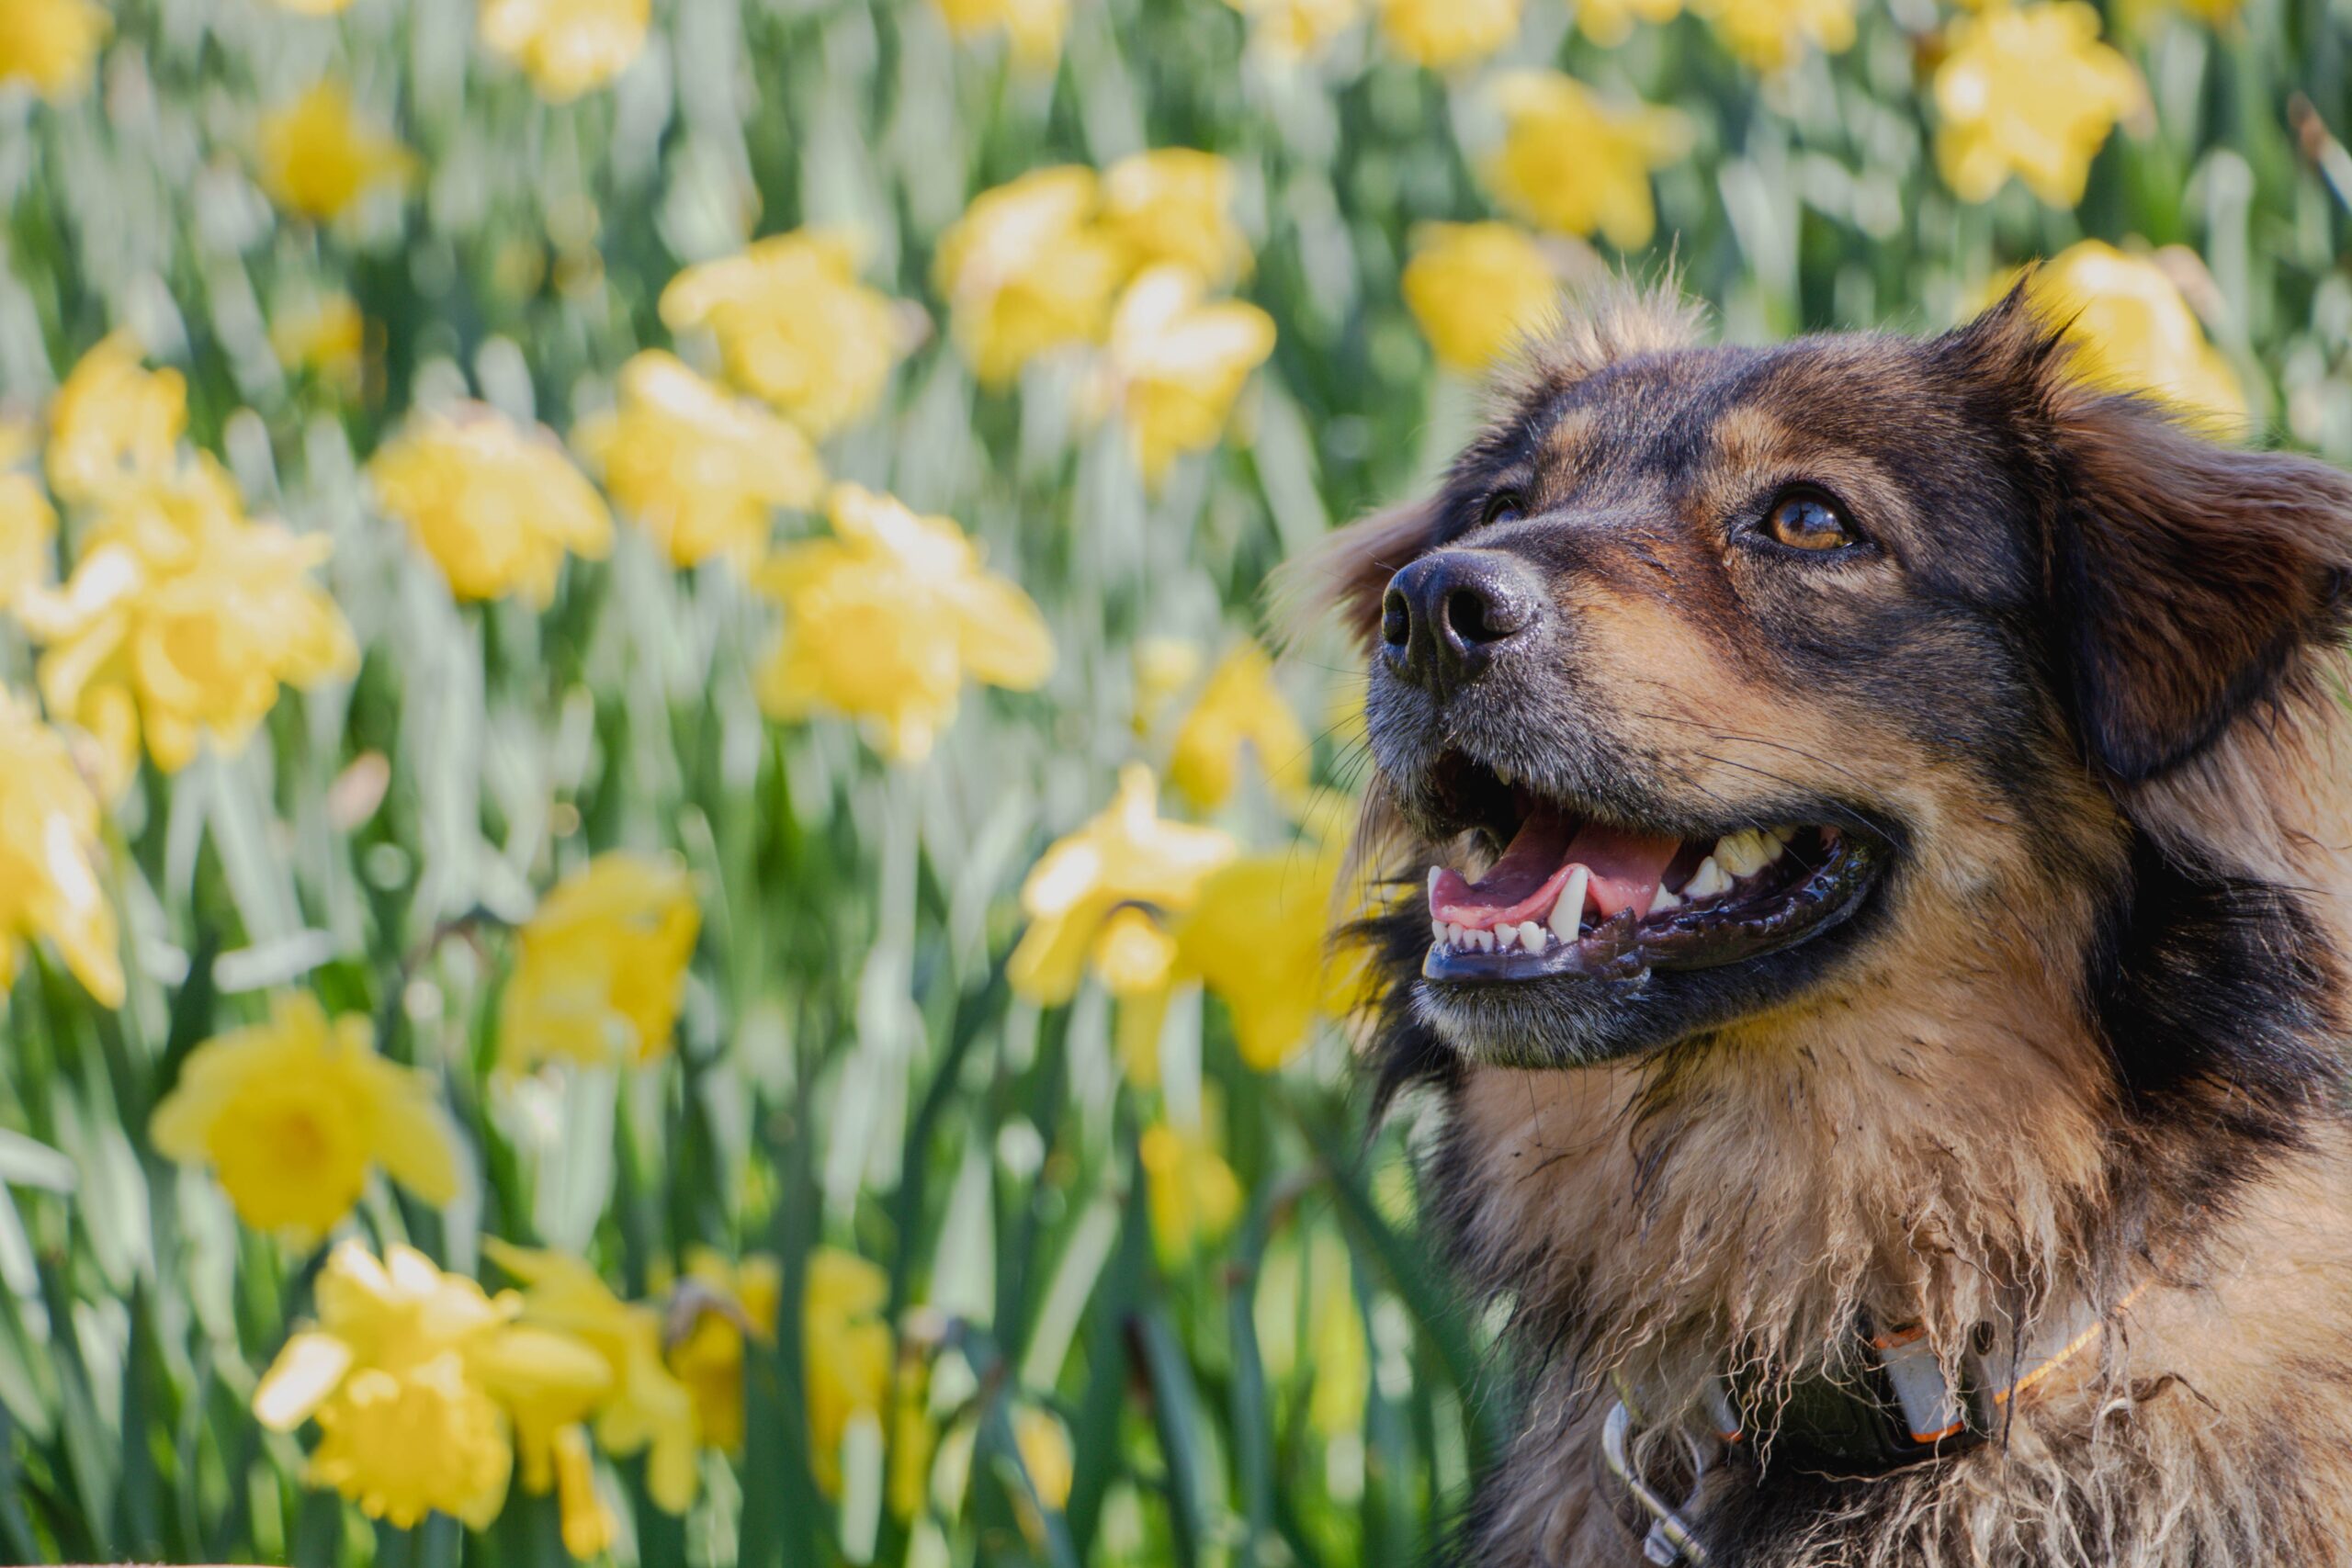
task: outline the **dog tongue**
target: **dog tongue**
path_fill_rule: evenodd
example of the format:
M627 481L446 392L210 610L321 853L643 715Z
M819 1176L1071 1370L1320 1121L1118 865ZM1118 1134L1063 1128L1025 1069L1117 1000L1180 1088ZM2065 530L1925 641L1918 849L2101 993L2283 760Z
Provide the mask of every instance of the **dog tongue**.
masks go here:
M1604 919L1627 908L1645 912L1667 867L1680 848L1679 838L1630 832L1593 823L1579 826L1555 807L1541 804L1532 811L1496 864L1476 884L1449 868L1441 869L1430 885L1430 901L1432 919L1476 930L1545 919L1576 865L1583 864L1589 873L1589 895Z

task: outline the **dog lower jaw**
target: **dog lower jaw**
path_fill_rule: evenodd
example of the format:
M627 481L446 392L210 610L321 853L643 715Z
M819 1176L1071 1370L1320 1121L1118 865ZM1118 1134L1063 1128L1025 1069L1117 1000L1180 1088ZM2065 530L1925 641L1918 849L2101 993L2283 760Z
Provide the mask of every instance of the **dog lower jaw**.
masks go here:
M1519 1069L1562 1069L1594 1066L1637 1055L1671 1043L1672 1035L1628 1029L1628 1018L1639 1015L1639 993L1648 988L1654 977L1645 970L1631 980L1574 983L1566 981L1481 987L1474 999L1445 994L1425 980L1415 984L1412 1001L1417 1018L1455 1055L1476 1065ZM1603 986L1629 993L1602 1003L1593 991Z

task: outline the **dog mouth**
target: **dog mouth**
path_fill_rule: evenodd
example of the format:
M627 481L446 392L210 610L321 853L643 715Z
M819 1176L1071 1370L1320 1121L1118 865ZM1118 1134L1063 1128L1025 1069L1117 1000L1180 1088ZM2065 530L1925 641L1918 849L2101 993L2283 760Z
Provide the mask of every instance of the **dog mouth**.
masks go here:
M1431 940L1421 973L1428 980L1470 984L1522 982L1561 976L1604 980L1637 980L1653 970L1717 969L1800 944L1838 925L1860 905L1884 863L1881 841L1856 824L1804 819L1761 820L1692 834L1600 818L1572 802L1554 798L1454 753L1446 758L1447 795L1467 805L1468 824L1459 836L1466 853L1499 845L1499 852L1476 880L1449 864L1431 865L1426 881Z

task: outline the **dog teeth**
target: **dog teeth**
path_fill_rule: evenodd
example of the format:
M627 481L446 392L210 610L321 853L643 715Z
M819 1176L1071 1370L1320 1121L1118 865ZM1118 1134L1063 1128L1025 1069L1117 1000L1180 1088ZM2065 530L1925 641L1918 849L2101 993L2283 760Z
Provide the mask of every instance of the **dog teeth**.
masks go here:
M1713 853L1719 865L1734 878L1752 875L1778 858L1782 847L1779 841L1761 830L1747 829L1722 837L1714 845Z
M1722 836L1713 847L1712 857L1721 869L1734 879L1749 876L1778 861L1794 830L1750 829Z
M1589 896L1590 871L1576 863L1544 919L1501 924L1492 929L1472 928L1431 918L1432 944L1453 953L1523 953L1541 955L1555 942L1572 945L1581 940L1584 910ZM1661 882L1654 890L1644 918L1664 914L1730 894L1738 883L1776 863L1801 830L1792 825L1741 829L1720 837L1678 894ZM1430 869L1428 886L1433 907L1442 868ZM1834 842L1834 829L1821 829L1825 841Z
M1583 908L1587 898L1590 874L1588 867L1578 863L1573 867L1567 881L1553 908L1548 921L1552 932L1565 943L1571 943L1578 940Z
M1540 956L1552 944L1552 934L1543 925L1531 921L1504 924L1492 929L1476 929L1440 920L1432 920L1432 942L1437 948L1456 953L1523 952Z
M1683 889L1682 896L1685 900L1694 902L1718 897L1731 888L1733 882L1711 854L1702 861Z
M1713 847L1712 856L1724 871L1735 877L1750 874L1760 866L1760 852L1756 846L1754 835L1746 829L1721 837Z

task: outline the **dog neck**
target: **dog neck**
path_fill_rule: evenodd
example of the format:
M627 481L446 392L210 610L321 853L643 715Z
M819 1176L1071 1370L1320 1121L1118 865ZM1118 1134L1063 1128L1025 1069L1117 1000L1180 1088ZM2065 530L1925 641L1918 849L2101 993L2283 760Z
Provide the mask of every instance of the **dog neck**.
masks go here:
M1533 1341L1573 1347L1596 1371L1676 1364L1688 1373L1740 1361L1787 1371L1817 1364L1865 1309L1883 1322L1922 1321L1938 1341L1960 1342L1977 1321L2017 1310L2019 1287L2041 1293L2089 1256L2109 1189L2114 1102L2089 1032L2052 1029L2050 1021L2080 1010L2071 998L1970 983L1955 973L1937 982L1885 975L1847 998L1850 1006L1758 1022L1647 1061L1544 1073L1474 1066L1459 1081L1442 1190L1476 1195L1456 1220L1473 1269L1513 1287Z

